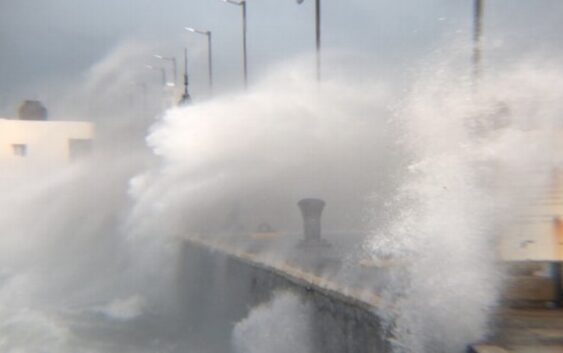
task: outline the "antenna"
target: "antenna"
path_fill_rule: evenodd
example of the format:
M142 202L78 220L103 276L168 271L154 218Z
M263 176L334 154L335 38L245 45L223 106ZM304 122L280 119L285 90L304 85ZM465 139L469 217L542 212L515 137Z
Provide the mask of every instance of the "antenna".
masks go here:
M191 103L191 98L188 91L188 65L187 48L184 48L184 92L179 103L181 105L187 105Z
M473 77L474 85L478 83L481 74L482 68L482 46L483 24L483 19L484 5L483 0L474 0L474 16L473 23L474 21L473 30L473 56L472 60L473 68Z

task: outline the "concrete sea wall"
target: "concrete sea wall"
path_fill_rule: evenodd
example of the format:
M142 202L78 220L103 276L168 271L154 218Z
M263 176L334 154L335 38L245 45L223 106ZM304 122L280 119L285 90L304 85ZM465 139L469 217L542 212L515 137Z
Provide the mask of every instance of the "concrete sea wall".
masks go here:
M372 303L357 298L330 285L320 283L314 275L288 267L282 268L258 261L251 254L235 253L209 243L193 240L185 240L183 246L179 283L182 310L189 319L186 326L189 333L203 345L217 352L227 352L231 350L229 343L231 333L235 324L246 317L252 308L270 301L275 293L288 290L298 296L312 308L310 323L315 352L332 353L381 353L390 351L388 345L381 337L382 328Z

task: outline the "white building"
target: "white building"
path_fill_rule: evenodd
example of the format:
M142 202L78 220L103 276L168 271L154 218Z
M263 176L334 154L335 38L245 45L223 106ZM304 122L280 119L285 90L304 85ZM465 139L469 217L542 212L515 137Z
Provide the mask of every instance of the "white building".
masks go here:
M4 119L0 118L0 167L10 167L11 170L33 165L34 166L54 167L64 165L91 152L94 133L94 125L88 122L70 121L24 120Z

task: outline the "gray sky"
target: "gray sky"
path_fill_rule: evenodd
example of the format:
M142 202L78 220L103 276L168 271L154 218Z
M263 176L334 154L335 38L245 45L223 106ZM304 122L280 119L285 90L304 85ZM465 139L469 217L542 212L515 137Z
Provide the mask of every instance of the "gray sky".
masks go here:
M216 79L218 87L240 85L241 52L240 47L240 8L215 0L0 0L0 115L13 115L20 101L25 98L42 98L56 85L80 84L85 71L126 40L138 40L153 43L160 53L180 57L184 46L188 46L192 57L190 63L195 90L203 86L206 72L204 38L183 31L185 25L213 30ZM416 63L449 40L470 39L472 0L323 0L323 46L328 51L350 52L349 66L367 65L358 59L358 53L374 59L369 63L382 72L399 71ZM563 3L559 0L488 0L486 4L485 31L487 38L486 46L488 58L502 57L511 58L518 54L539 51L559 56L563 35ZM311 52L314 48L313 1L307 0L300 6L293 0L248 0L249 40L249 59L251 80L256 80L270 67L281 61Z

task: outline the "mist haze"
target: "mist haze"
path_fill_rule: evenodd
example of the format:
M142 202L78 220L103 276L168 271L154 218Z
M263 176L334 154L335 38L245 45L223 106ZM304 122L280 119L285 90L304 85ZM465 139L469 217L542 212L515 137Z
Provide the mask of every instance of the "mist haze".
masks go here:
M510 228L534 196L519 188L524 183L548 184L548 178L528 171L561 168L562 158L553 151L559 137L563 74L560 68L563 4L556 0L487 2L483 73L477 82L471 74L471 2L446 0L385 2L371 1L323 2L322 82L315 82L313 2L248 1L250 86L243 90L239 8L217 1L50 1L0 1L0 116L12 119L23 99L39 99L48 107L51 120L84 120L96 123L95 149L90 157L63 167L3 171L0 186L0 350L7 352L107 353L137 352L268 353L313 351L311 305L293 293L277 292L258 306L245 308L245 318L227 323L213 299L233 311L242 310L241 299L228 293L228 264L213 269L186 260L192 267L182 269L182 241L196 237L238 246L241 251L257 251L260 261L294 262L304 230L297 203L302 198L324 199L323 232L343 266L318 275L381 296L381 306L374 310L382 319L382 333L394 353L459 352L488 335L492 311L498 306L505 279L495 250L497 235ZM183 30L184 25L213 31L215 87L212 95L208 85L206 39ZM171 83L171 68L153 55L175 56L178 61L178 86L163 88L159 70L148 70L146 65L163 66ZM188 47L191 105L177 106L182 86L183 48ZM249 240L265 223L281 235L276 241L253 242ZM393 263L382 275L365 276L364 263ZM206 281L210 277L217 292L184 295Z

